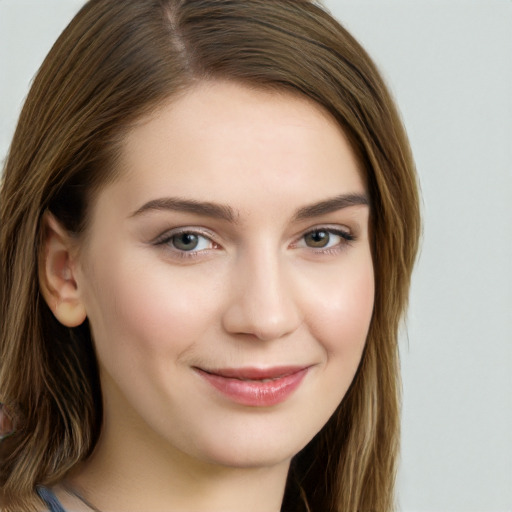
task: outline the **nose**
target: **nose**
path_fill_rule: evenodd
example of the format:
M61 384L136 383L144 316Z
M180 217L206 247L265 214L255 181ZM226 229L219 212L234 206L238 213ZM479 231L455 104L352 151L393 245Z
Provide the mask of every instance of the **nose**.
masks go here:
M228 303L223 315L223 326L226 331L232 334L243 335L250 335L262 341L269 341L281 338L295 331L302 322L302 317L298 303L298 298L293 286L291 276L284 270L285 265L278 256L269 251L260 250L251 255L242 256L237 260L236 268L231 277L230 296Z

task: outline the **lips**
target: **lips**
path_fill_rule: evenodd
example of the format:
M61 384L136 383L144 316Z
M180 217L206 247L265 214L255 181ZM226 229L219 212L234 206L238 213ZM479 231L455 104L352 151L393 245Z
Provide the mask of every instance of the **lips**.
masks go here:
M195 368L198 374L211 386L231 401L243 405L255 407L269 407L285 401L300 385L310 368L306 366L281 366L269 368L231 368L208 370L200 368Z

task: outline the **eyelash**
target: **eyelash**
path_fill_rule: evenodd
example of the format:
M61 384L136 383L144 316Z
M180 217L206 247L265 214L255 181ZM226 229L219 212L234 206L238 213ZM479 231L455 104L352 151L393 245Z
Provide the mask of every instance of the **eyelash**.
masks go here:
M202 231L196 228L185 228L164 233L152 243L156 246L169 246L173 253L173 257L185 259L196 258L205 253L215 249L220 246L216 242L212 240L212 234ZM340 242L334 246L325 248L321 247L317 248L305 245L299 248L304 248L312 250L316 254L321 255L336 254L342 251L357 238L349 232L336 228L321 226L310 230L302 234L298 241L293 243L292 247L297 248L302 241L309 235L323 232L332 235L340 237ZM181 235L189 235L187 234L205 238L214 246L212 248L186 251L178 249L172 246L172 239Z
M305 245L302 247L312 250L315 254L322 255L336 254L344 250L349 245L356 240L355 236L347 231L338 228L326 227L318 227L306 232L300 237L299 241L302 241L309 235L322 232L327 233L331 236L334 235L339 237L340 241L336 245L329 247L319 247L317 248ZM293 246L297 247L299 242L295 242Z
M209 233L196 228L186 228L184 229L174 230L163 234L154 241L154 245L162 247L165 246L169 246L172 252L174 257L185 259L195 258L205 252L215 249L217 245L212 239L212 235ZM171 244L172 239L181 235L184 235L187 234L198 236L208 240L214 247L211 249L207 249L186 251L175 248Z

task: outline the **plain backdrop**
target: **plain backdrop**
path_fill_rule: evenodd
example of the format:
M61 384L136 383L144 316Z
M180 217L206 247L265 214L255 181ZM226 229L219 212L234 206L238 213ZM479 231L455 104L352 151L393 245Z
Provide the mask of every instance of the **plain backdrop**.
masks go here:
M401 511L512 512L512 0L394 0L326 0L325 5L356 36L377 62L396 98L409 134L418 167L423 197L424 229L422 252L414 275L410 310L401 341L403 373L403 451L398 487ZM54 40L83 2L79 0L0 0L0 161L5 158L16 120L31 79Z

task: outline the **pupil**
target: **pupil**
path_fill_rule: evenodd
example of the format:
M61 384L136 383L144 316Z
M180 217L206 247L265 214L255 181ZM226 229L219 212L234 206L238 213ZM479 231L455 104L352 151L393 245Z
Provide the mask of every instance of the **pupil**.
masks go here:
M173 238L173 242L174 246L178 249L189 251L195 249L198 244L198 238L196 234L190 233L183 233Z
M329 233L322 231L318 231L311 233L306 236L307 245L314 247L323 247L327 245L329 241Z

